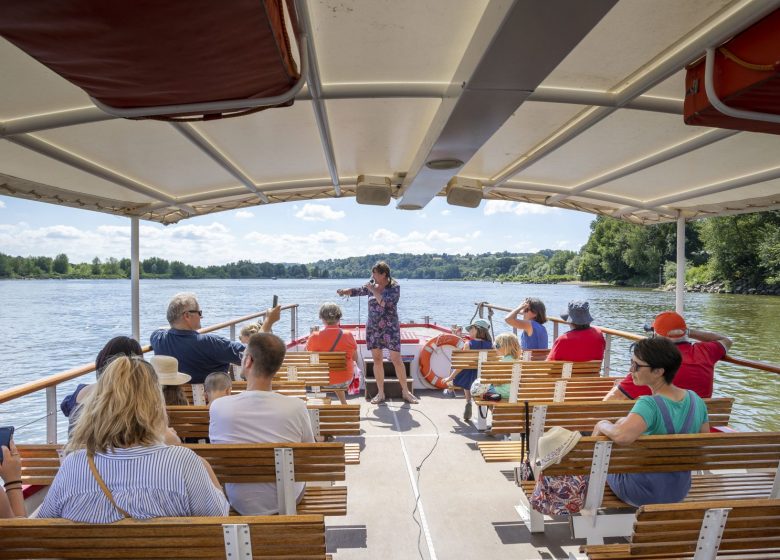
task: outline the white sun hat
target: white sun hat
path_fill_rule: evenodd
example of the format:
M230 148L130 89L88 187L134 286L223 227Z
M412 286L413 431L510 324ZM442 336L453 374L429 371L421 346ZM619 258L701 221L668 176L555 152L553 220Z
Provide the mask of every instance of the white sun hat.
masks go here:
M565 455L569 453L581 438L581 433L577 431L571 431L559 426L554 426L538 439L536 465L542 470L551 465L559 463Z
M178 371L178 360L172 356L155 355L149 360L157 375L160 385L179 385L187 383L191 380L191 376Z

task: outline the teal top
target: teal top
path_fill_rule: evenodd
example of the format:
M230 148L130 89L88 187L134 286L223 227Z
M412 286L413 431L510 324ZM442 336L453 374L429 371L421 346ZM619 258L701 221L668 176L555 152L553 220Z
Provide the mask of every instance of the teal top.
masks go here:
M683 400L677 402L665 397L661 396L668 408L673 425L678 433L682 428L689 409L691 396L697 401L691 428L692 433L698 433L702 424L709 421L706 406L699 396L688 390ZM640 415L644 420L649 428L643 434L645 435L668 434L660 411L652 396L642 396L636 402L630 412Z

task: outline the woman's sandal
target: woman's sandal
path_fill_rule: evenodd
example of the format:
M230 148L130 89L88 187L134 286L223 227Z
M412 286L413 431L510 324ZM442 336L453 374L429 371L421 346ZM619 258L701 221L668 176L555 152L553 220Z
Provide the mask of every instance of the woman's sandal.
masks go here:
M384 396L380 397L378 394L371 399L370 403L373 404L377 405L381 404L385 402L385 398Z
M419 400L412 394L408 393L402 396L403 400L410 404L418 404Z

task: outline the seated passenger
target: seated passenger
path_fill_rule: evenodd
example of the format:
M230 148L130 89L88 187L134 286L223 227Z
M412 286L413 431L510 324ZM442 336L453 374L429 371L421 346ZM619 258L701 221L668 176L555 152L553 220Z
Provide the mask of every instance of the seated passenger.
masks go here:
M548 334L546 328L542 325L547 321L546 314L546 309L544 303L537 298L526 298L520 305L509 313L505 319L506 323L520 331L520 342L522 350L544 349L548 348ZM522 318L517 318L518 314L522 314Z
M323 330L314 332L309 336L306 346L306 351L319 352L325 352L342 351L346 353L346 369L330 372L329 385L321 390L330 390L335 392L341 404L347 404L346 397L346 392L353 378L355 369L355 355L357 351L357 345L351 333L343 330L339 325L342 315L342 310L337 304L328 302L320 306L319 315L325 326Z
M239 338L240 342L245 345L248 343L250 337L254 334L261 332L261 325L256 323L252 323L241 328Z
M675 343L682 356L682 363L673 383L679 388L693 390L702 398L711 398L713 391L715 363L725 357L732 344L731 339L720 333L696 329L689 329L683 317L672 311L665 311L657 315L652 325L646 325L645 329L651 331L653 337L664 337ZM651 393L647 387L634 385L630 373L605 396L604 400L621 399L634 399ZM693 343L689 339L700 341Z
M271 333L257 333L251 337L244 354L242 366L247 378L247 391L217 399L211 405L209 434L211 443L241 443L314 442L314 436L306 404L300 399L272 392L272 379L282 364L286 351L284 342ZM225 488L231 504L241 515L270 515L278 513L276 483L228 483ZM295 483L298 503L304 497L305 483Z
M2 461L0 464L0 478L2 478L4 485L4 490L0 491L0 518L27 517L22 490L21 469L21 459L12 438L8 447L4 446L0 447L0 454L2 454Z
M98 354L95 361L95 371L96 379L99 380L106 366L116 355L135 356L142 356L143 352L140 345L135 339L124 336L117 336L108 341ZM69 420L68 431L70 437L82 404L95 388L95 384L79 384L74 392L64 398L60 406L63 413Z
M232 382L229 375L223 372L213 372L207 376L204 382L204 387L206 396L207 404L211 405L216 399L230 395L232 390Z
M664 338L647 338L632 345L633 356L630 371L635 385L649 388L652 396L643 396L639 398L627 416L614 423L604 419L595 425L592 436L605 435L619 445L631 444L641 435L706 433L710 431L706 404L693 391L681 389L672 384L682 360L682 355L673 342ZM608 485L622 501L638 507L646 504L679 502L685 498L691 486L691 471L675 471L677 472L629 473L608 474Z
M149 360L156 373L159 382L162 387L163 394L166 406L185 406L189 404L183 391L181 385L188 383L192 376L178 372L178 361L174 358L170 356L159 356L155 355Z
M593 319L589 311L589 303L584 301L571 301L568 305L568 311L561 314L562 319L571 324L570 330L556 339L549 354L546 359L550 361L564 361L579 362L597 360L603 360L606 342L602 333L598 328L590 326Z
M478 369L464 369L459 372L454 372L444 381L449 384L462 388L464 391L466 402L463 417L464 421L468 422L472 414L472 401L471 388L478 375ZM490 333L490 324L485 319L478 319L466 328L471 339L467 343L463 349L480 350L493 349L492 339Z
M66 448L67 454L37 514L41 518L62 518L85 523L111 523L126 518L145 519L170 516L223 516L228 514L228 503L210 466L189 449L178 445L170 446L163 443L168 432L163 399L157 377L151 365L140 358L120 356L110 363L97 383L92 395L84 404L72 436Z
M496 336L495 343L495 347L498 355L501 361L513 361L522 359L522 351L517 336L512 333L503 333Z

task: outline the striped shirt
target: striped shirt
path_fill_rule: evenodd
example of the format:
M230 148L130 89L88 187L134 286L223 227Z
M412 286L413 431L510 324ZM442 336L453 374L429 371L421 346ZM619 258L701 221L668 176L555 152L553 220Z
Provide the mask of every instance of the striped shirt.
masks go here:
M139 446L95 454L95 464L118 506L138 520L159 517L208 516L223 516L228 514L229 506L221 490L215 487L199 457L192 450L179 446L158 445L143 447ZM79 450L65 458L35 518L65 518L76 522L97 523L112 523L123 518L99 487L88 466L85 450Z

